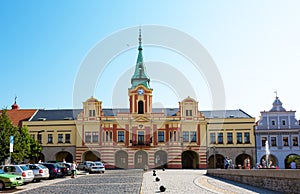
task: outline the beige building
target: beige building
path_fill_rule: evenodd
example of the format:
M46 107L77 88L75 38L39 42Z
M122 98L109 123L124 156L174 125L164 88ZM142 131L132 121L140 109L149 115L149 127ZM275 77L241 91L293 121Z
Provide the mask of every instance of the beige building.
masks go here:
M147 74L146 67L143 61L141 37L139 39L138 55L135 70L131 79L131 85L128 91L128 96L124 95L129 101L129 107L120 109L104 108L102 101L92 97L83 102L83 107L79 110L40 110L27 122L22 123L28 126L30 132L39 140L43 147L42 155L45 161L66 159L68 161L76 160L78 162L88 160L100 160L104 162L107 168L158 168L201 168L214 167L222 167L224 158L227 154L238 163L242 161L247 157L255 158L255 147L253 127L256 120L241 110L226 111L223 115L221 111L199 111L198 102L188 96L180 102L177 108L152 108L153 90L150 86L150 79Z

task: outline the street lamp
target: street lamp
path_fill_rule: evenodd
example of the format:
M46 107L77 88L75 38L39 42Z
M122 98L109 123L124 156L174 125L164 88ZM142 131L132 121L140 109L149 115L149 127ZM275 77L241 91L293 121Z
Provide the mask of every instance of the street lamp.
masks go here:
M214 170L216 167L216 150L215 146L213 146L213 150L214 158Z

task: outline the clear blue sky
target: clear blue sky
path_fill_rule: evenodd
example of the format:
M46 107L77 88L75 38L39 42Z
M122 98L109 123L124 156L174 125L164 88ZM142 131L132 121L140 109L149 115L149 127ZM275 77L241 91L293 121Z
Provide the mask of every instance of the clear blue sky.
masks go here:
M241 109L253 116L258 117L260 111L269 110L275 97L274 91L277 90L284 107L288 110L296 110L298 119L300 111L300 93L298 89L300 66L300 1L294 0L266 0L188 1L95 1L57 0L33 1L1 0L0 5L0 43L1 87L0 104L1 108L10 107L13 103L15 95L18 96L17 102L21 108L73 108L72 102L74 82L82 62L90 50L99 42L112 34L125 28L150 24L166 26L177 29L186 33L197 39L207 50L215 62L221 74L225 89L227 109ZM111 91L107 90L112 83L100 80L94 94L86 94L86 99L93 95L103 101L103 107L111 107ZM177 98L164 100L166 94L155 88L156 84L152 84L154 92L154 102L163 104L168 107L178 107ZM196 96L200 110L207 110L211 108L210 92L206 89ZM133 50L122 55L114 60L116 65L123 64L135 65L137 51ZM145 61L159 61L163 58L160 49L149 48L149 54L146 47L144 53ZM173 63L172 54L167 53L169 65ZM123 98L128 101L126 87ZM106 74L113 73L114 68L110 68ZM100 87L105 84L105 88Z

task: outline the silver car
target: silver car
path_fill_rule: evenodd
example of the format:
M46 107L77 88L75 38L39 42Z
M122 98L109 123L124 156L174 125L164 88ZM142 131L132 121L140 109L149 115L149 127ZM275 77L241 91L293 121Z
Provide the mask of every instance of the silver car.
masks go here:
M8 174L21 175L25 183L32 182L34 179L34 175L32 170L28 169L29 168L25 165L3 165L2 168L4 172Z
M94 161L90 167L89 172L91 173L95 172L104 173L105 171L105 167L103 163L99 161L96 161L95 163Z
M39 181L43 179L49 179L49 169L41 164L29 164L27 165L26 165L29 169L33 171L34 175L34 180Z

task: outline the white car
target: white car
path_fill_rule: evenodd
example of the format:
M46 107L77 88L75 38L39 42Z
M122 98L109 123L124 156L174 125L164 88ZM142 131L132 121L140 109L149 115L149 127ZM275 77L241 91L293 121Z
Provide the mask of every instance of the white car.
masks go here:
M29 169L33 171L34 175L34 180L39 181L43 179L49 179L50 174L49 173L49 169L41 164L29 164L27 165L26 165Z
M3 165L2 168L4 172L8 174L21 175L25 183L32 182L34 179L34 174L32 170L28 169L29 168L25 165Z
M105 171L105 166L102 162L98 161L95 162L94 161L90 167L89 172L91 173L95 172L104 173Z

